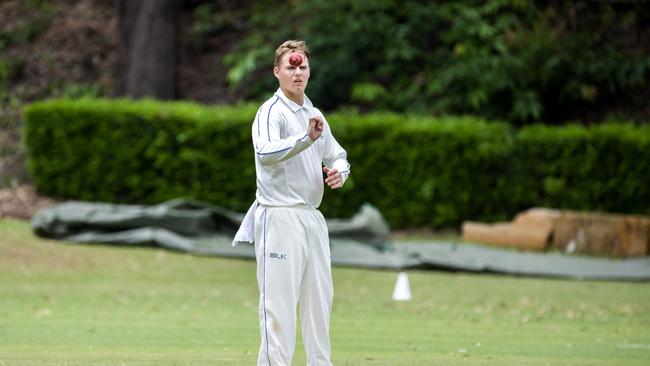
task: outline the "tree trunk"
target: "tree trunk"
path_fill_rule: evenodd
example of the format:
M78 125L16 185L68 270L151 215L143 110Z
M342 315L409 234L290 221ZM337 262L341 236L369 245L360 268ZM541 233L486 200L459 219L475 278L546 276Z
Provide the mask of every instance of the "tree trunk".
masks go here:
M177 24L176 19L182 0L115 0L118 16L118 21L120 45L120 65L118 94L135 98L148 96L161 99L172 99L175 95L176 37Z

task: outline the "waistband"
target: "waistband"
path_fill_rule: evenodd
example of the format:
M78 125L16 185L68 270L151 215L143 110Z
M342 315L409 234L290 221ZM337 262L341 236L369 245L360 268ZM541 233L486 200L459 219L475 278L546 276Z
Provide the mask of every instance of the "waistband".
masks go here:
M260 204L258 205L265 208L289 208L296 209L313 210L317 210L317 209L314 205L308 204L299 204L287 206L271 206Z

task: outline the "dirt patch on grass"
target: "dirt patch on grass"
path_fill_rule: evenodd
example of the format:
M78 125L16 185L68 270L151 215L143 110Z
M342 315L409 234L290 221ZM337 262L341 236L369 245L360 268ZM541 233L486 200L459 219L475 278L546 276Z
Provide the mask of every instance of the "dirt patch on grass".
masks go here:
M28 222L12 221L11 219L28 220L40 209L53 206L59 203L57 200L39 195L31 184L24 184L14 188L0 188L0 220L9 219L9 220L0 224L0 267L7 268L17 268L27 275L31 269L60 271L95 266L97 263L90 263L87 258L83 258L72 248L61 248L60 244L55 245L48 241L36 237L31 234L31 228Z
M53 247L41 244L37 246L29 245L15 241L10 241L7 245L3 245L0 258L0 266L12 268L17 268L24 272L32 269L45 270L52 270L57 272L71 270L75 270L81 268L90 268L91 264L75 255L67 250L63 250L59 247Z
M65 272L77 270L89 270L112 267L121 260L128 259L130 254L125 251L108 253L109 248L92 245L81 245L69 244L64 242L40 238L34 235L28 222L17 220L9 219L0 223L0 268L21 272L27 276L34 272Z

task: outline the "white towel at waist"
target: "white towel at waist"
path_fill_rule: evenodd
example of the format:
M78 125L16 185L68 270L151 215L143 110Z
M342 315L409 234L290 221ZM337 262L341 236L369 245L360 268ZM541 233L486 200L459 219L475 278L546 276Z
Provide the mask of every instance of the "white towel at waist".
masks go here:
M232 247L240 243L254 243L255 217L255 212L258 206L258 202L256 199L248 210L232 242Z

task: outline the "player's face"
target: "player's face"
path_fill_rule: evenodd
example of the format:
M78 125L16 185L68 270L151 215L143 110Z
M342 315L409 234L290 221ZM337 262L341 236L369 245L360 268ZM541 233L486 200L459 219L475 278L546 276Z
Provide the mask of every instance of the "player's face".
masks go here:
M278 66L274 68L274 74L278 80L281 88L286 92L298 96L304 94L310 75L309 60L303 53L299 52L300 56L302 56L302 63L298 66L291 65L289 62L289 58L293 52L288 52L282 57Z

